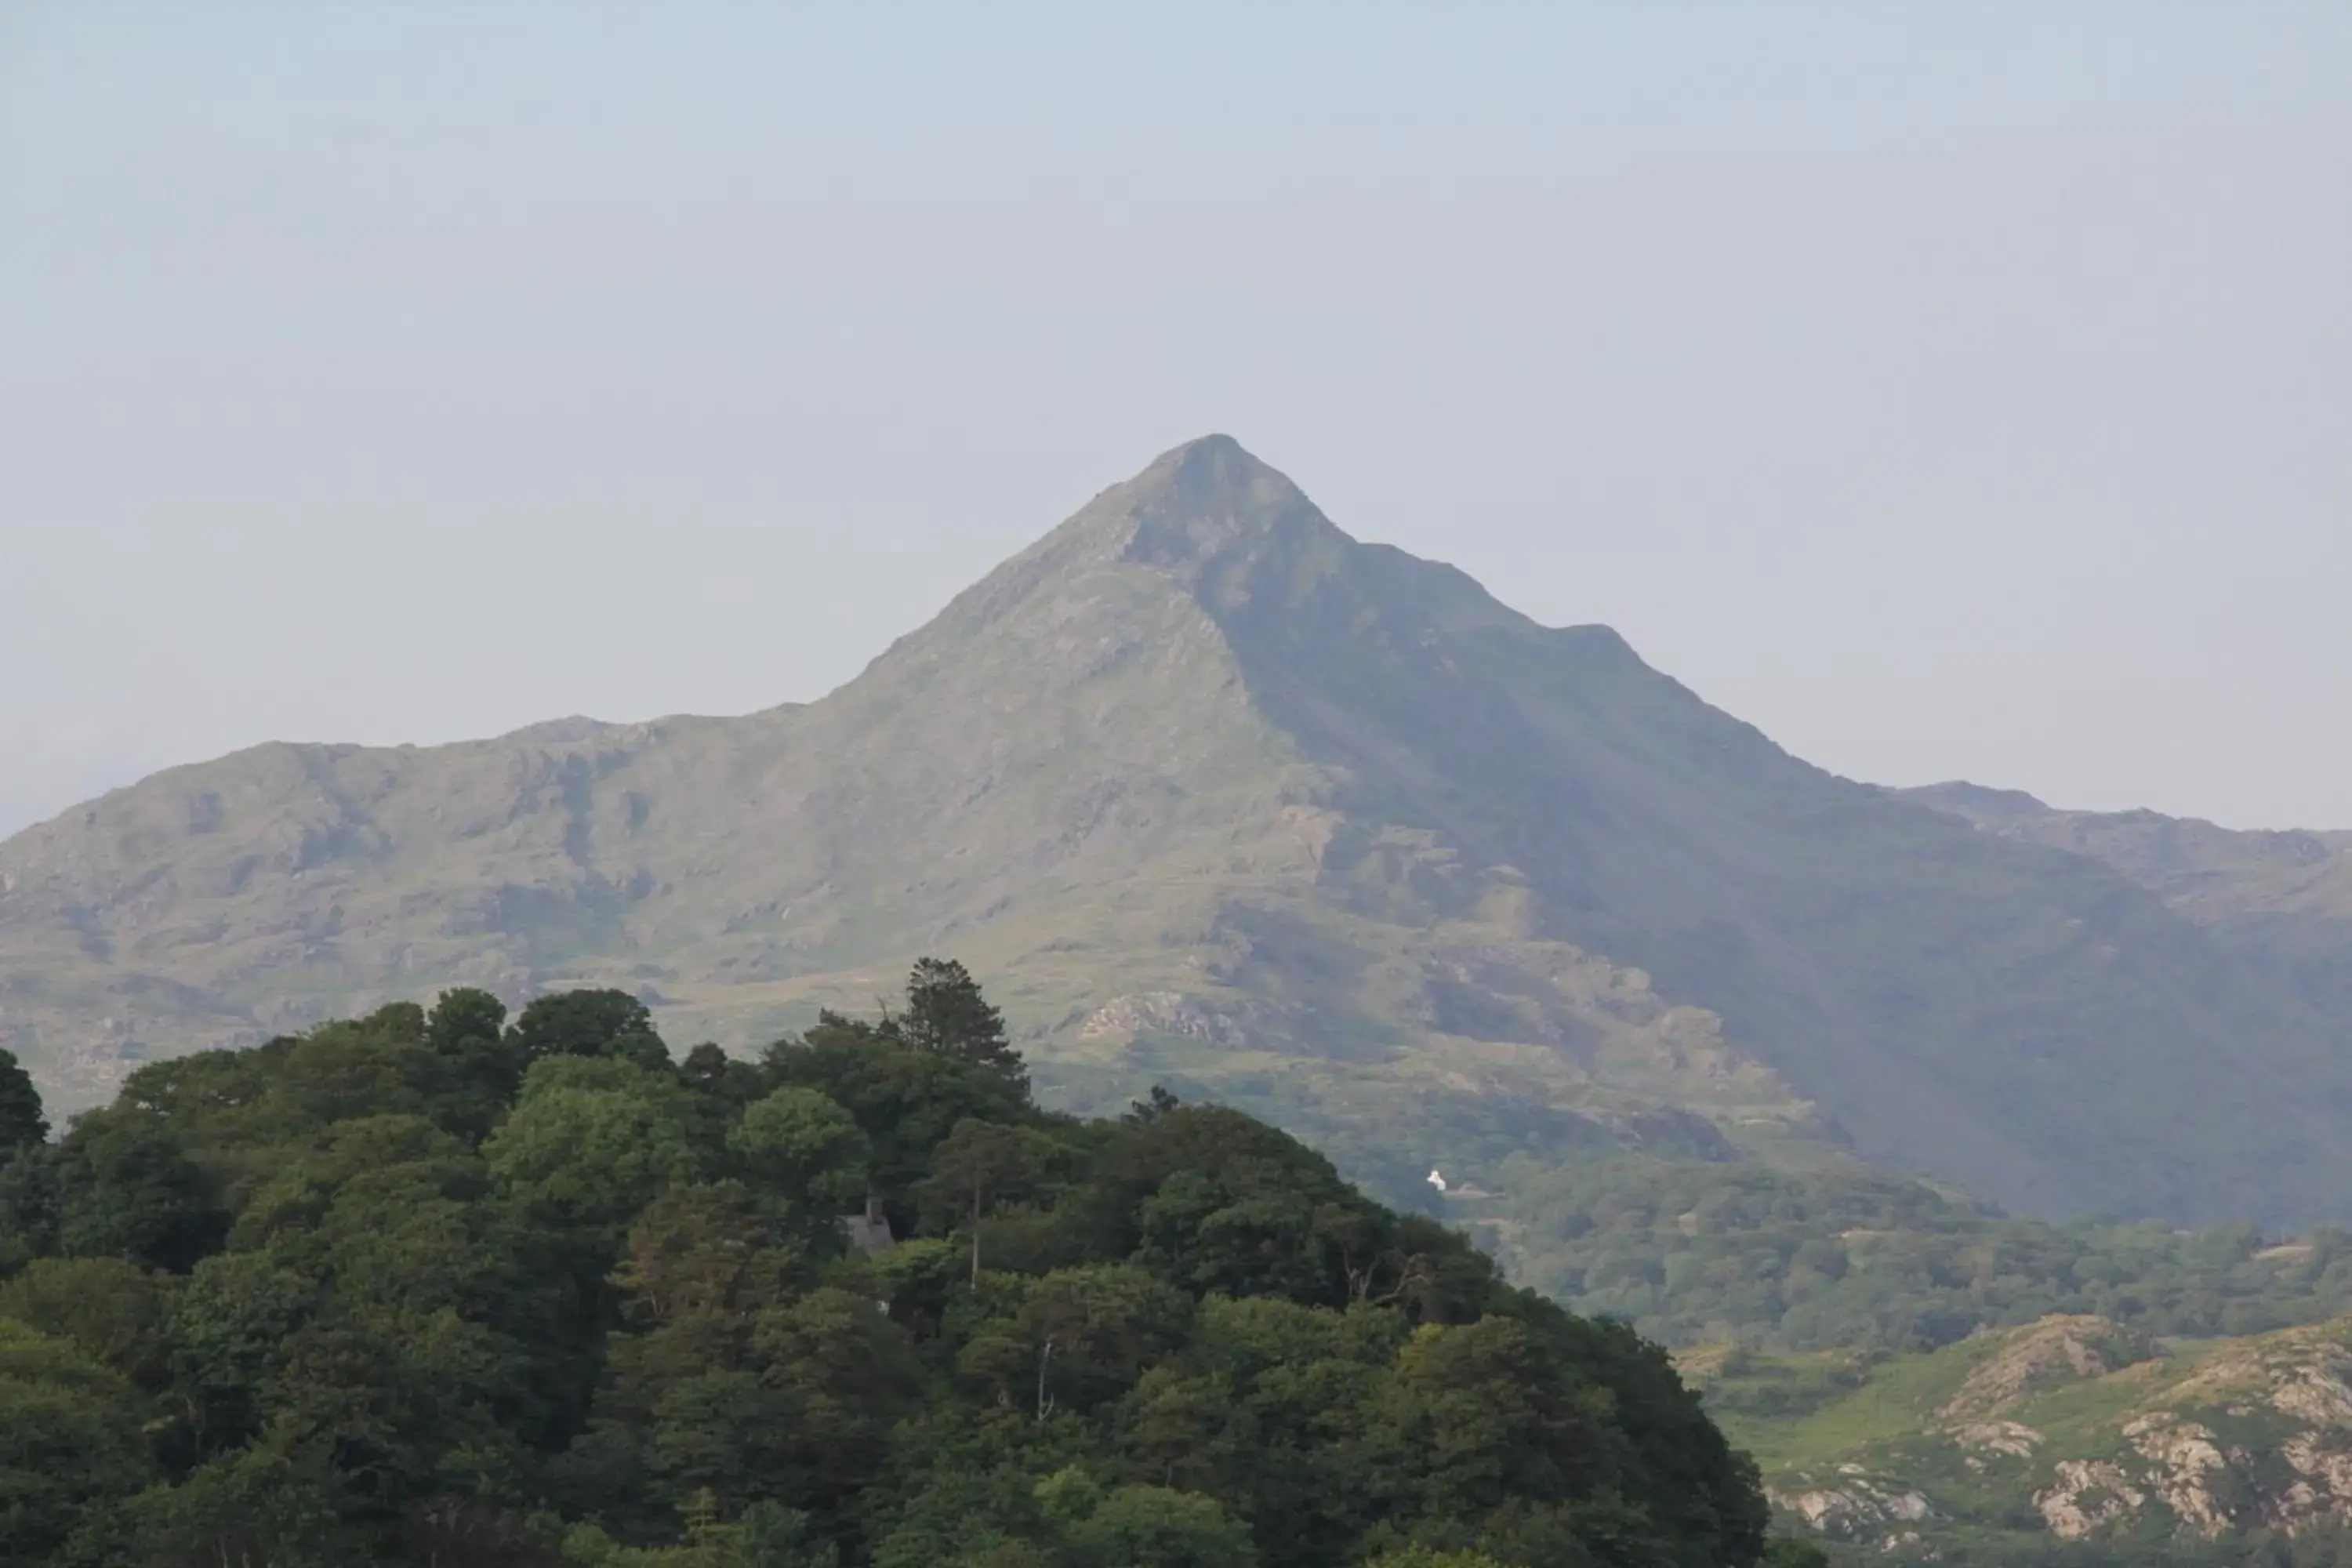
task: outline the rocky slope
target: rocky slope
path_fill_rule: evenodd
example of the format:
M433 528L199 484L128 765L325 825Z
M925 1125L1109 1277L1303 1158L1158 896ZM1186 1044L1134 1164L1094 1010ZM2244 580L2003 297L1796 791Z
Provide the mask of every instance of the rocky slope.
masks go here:
M1370 1164L1423 1169L1454 1142L1671 1142L1687 1151L1836 1142L2029 1209L2294 1219L2346 1212L2352 1172L2352 1062L2322 1019L2196 921L2102 863L1996 834L1809 767L1650 668L1607 628L1538 626L1452 569L1348 538L1282 476L1219 437L1181 447L1096 500L823 701L732 719L549 725L494 741L429 749L277 745L155 776L0 845L0 1035L68 1105L94 1102L136 1061L468 982L516 995L560 983L625 984L656 1001L672 1037L753 1044L830 1005L868 1007L917 952L951 952L988 977L1063 1095L1099 1103L1160 1079L1231 1094Z
M2056 1317L2021 1329L1979 1335L1934 1355L1886 1364L1801 1415L1764 1423L1730 1422L1738 1439L1758 1446L1776 1507L1822 1535L1896 1551L1985 1536L2142 1542L2221 1540L2260 1528L2289 1535L2352 1521L2352 1321L2200 1344L2156 1344L2100 1318ZM1738 1386L1770 1375L1766 1366L1704 1352L1687 1360L1694 1377L1720 1390L1710 1400L1734 1404Z

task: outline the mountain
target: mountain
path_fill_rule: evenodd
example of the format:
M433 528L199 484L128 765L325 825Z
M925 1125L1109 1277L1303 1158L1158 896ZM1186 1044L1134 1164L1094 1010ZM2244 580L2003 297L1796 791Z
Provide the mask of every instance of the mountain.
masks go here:
M1900 792L2001 837L2073 852L2103 862L2164 900L2170 908L2207 929L2218 942L2261 970L2275 984L2337 1017L2352 1016L2352 832L2242 831L2145 811L2097 813L2054 808L2029 795L1957 783Z
M65 1105L98 1102L138 1059L263 1035L460 982L518 994L561 984L623 984L656 1004L669 1037L745 1045L890 991L914 954L951 952L989 980L1046 1081L1075 1104L1101 1103L1160 1079L1263 1108L1393 1190L1440 1160L1495 1160L1520 1148L1658 1146L1699 1157L1861 1158L1946 1179L2025 1211L2295 1220L2352 1213L2352 1064L2333 1025L2202 922L2097 859L2005 836L1808 765L1652 668L1608 628L1538 626L1453 569L1343 534L1286 478L1220 436L1174 449L1003 564L825 700L736 718L550 725L487 742L425 749L277 744L156 775L0 845L0 1035Z

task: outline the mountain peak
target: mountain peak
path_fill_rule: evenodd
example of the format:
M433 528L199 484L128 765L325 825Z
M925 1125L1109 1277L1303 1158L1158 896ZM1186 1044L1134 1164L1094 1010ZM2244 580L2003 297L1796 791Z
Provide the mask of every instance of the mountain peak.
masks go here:
M1132 531L1123 552L1128 560L1166 565L1193 565L1270 541L1339 532L1288 477L1257 458L1229 435L1211 434L1169 450L1130 479L1099 498Z
M1194 589L1218 574L1211 569L1308 551L1326 557L1342 555L1356 542L1324 517L1289 478L1256 458L1229 435L1209 434L1167 450L1132 477L1106 489L1064 522L964 593L935 626L940 630L994 622L1034 594L1087 579L1102 568L1142 564ZM935 629L929 626L901 641L919 646L930 640Z
M1204 499L1244 487L1264 475L1279 476L1228 434L1210 433L1165 451L1127 483L1129 487L1181 492Z

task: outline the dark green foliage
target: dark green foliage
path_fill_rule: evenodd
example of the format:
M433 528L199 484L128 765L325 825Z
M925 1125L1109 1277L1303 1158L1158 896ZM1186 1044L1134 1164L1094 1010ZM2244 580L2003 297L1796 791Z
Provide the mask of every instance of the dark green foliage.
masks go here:
M982 1223L990 1206L1034 1184L1055 1152L1051 1142L1030 1129L962 1119L932 1152L932 1177L919 1188L929 1216L939 1228L950 1227L955 1216L966 1216L971 1259L971 1282L976 1290L981 1283Z
M452 1115L478 1135L516 1091L528 1063L524 1043L503 1031L507 1009L495 996L480 989L462 988L443 993L425 1021L425 1042L441 1061L451 1089L472 1091L464 1098L472 1102Z
M682 1077L699 1090L719 1100L740 1105L760 1096L769 1085L755 1065L734 1059L716 1044L706 1042L691 1048L681 1067Z
M507 1015L505 1005L490 993L476 988L459 988L442 993L427 1019L427 1043L443 1054L454 1054L467 1041L495 1041L500 1038Z
M138 1405L129 1386L66 1342L7 1317L0 1316L0 1562L28 1564L47 1561L89 1512L142 1489L152 1474L152 1464L138 1426Z
M1531 1161L1507 1162L1495 1178L1513 1228L1506 1260L1515 1276L1581 1310L1623 1318L1664 1343L1735 1342L1759 1349L1893 1351L1941 1346L1980 1328L2019 1325L2050 1313L2097 1313L2154 1335L2239 1336L2352 1313L2352 1236L2328 1228L2275 1247L2250 1225L2185 1234L2163 1226L2087 1222L2062 1226L2014 1218L1945 1197L1920 1184L1852 1169L1796 1175L1754 1165L1617 1158L1545 1168Z
M976 981L961 963L927 957L916 961L908 984L906 1010L893 1020L904 1042L917 1049L952 1058L1017 1078L1025 1073L1020 1056L1011 1047L1001 1011L986 1001Z
M1758 1484L1653 1345L1504 1286L1488 1261L1444 1227L1370 1204L1307 1148L1237 1111L1157 1096L1121 1122L1083 1122L1037 1110L995 1014L959 966L919 967L907 1011L873 1026L832 1017L748 1064L700 1050L675 1068L634 1000L613 991L540 998L509 1030L491 998L461 991L269 1043L147 1068L55 1147L36 1149L12 1278L0 1279L0 1560L100 1566L226 1562L814 1568L980 1563L1046 1568L1339 1568L1393 1551L1412 1561L1750 1568L1764 1547ZM842 1216L879 1213L896 1245L850 1247Z
M48 1128L41 1099L28 1074L12 1052L0 1047L0 1162L5 1162L19 1149L42 1142L47 1137Z
M560 993L538 998L527 1005L512 1028L512 1040L524 1065L551 1056L617 1057L647 1067L667 1067L669 1054L654 1031L649 1009L641 1000L625 992L606 989Z
M816 1089L786 1084L744 1105L728 1135L728 1146L751 1178L793 1199L824 1197L840 1205L855 1206L868 1184L865 1164L869 1141L847 1110Z
M0 1278L4 1278L33 1258L54 1248L58 1219L58 1151L51 1145L25 1146L0 1162Z
M217 1200L215 1183L187 1156L180 1131L154 1110L121 1103L80 1119L63 1142L58 1160L58 1243L68 1257L118 1257L149 1268L184 1272L222 1240L229 1217Z
M889 1029L827 1014L800 1038L780 1041L766 1053L762 1065L772 1083L815 1089L848 1110L869 1140L872 1179L884 1192L907 1193L929 1173L931 1152L963 1119L1003 1123L1019 1119L1030 1107L1024 1088L998 1073L950 1057L900 1048Z
M35 1260L0 1286L0 1319L11 1319L70 1343L95 1363L145 1387L162 1383L167 1344L163 1321L173 1295L166 1279L116 1258L68 1259L47 1258Z
M318 1456L289 1457L272 1447L257 1447L210 1460L174 1484L157 1484L110 1509L94 1511L70 1540L59 1560L72 1568L182 1568L197 1563L258 1564L398 1561L374 1554L369 1535L344 1523L334 1507L341 1478Z
M49 1130L40 1095L13 1053L0 1047L0 1278L4 1278L50 1242L55 1229L55 1162L45 1143Z
M1064 1544L1064 1560L1076 1568L1253 1568L1260 1560L1246 1526L1208 1496L1145 1484L1129 1484L1106 1493L1083 1468L1072 1468L1040 1484L1040 1502Z

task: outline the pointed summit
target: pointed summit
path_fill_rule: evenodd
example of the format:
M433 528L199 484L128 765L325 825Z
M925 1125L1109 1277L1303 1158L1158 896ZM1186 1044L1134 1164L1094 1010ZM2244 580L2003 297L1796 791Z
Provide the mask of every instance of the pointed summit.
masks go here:
M1237 548L1276 538L1326 534L1345 540L1288 477L1258 458L1230 436L1212 433L1166 451L1133 477L1105 490L1041 545L1070 533L1114 545L1114 552L1129 560L1160 563L1201 563Z
M919 646L938 633L996 622L1035 593L1066 589L1106 568L1143 565L1193 590L1245 580L1260 563L1312 554L1327 566L1358 544L1320 512L1297 484L1225 434L1209 434L1165 451L1134 476L1102 490L1075 514L961 595L940 620L901 641Z
M1213 432L1165 451L1119 488L1130 491L1136 500L1213 509L1235 505L1252 490L1270 486L1297 496L1297 487L1285 476L1263 462L1230 436Z
M1125 552L1128 560L1170 566L1198 566L1239 552L1255 556L1268 547L1293 547L1311 542L1340 546L1354 542L1327 520L1290 479L1255 457L1229 436L1209 435L1165 453L1121 489L1135 530Z
M1209 434L1162 453L1123 486L1138 506L1174 508L1195 512L1235 512L1268 502L1303 499L1295 484L1225 434Z
M1213 481L1220 476L1246 478L1274 470L1243 447L1235 437L1222 432L1211 432L1174 447L1158 456L1131 482L1139 483L1154 475L1168 474L1191 482Z

